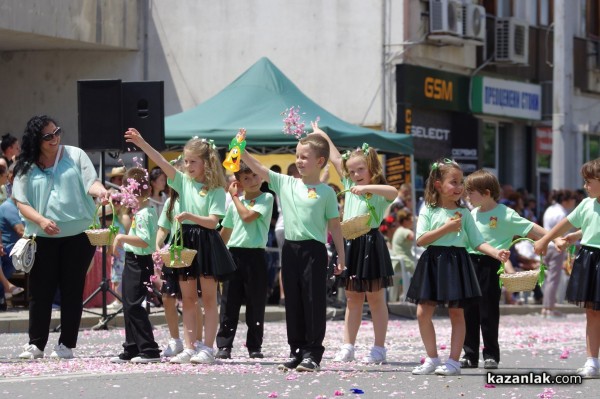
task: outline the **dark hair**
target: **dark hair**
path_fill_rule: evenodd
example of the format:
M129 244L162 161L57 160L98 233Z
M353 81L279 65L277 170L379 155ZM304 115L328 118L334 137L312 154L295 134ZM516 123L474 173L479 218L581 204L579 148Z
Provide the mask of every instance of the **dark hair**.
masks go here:
M565 201L567 201L575 198L574 194L571 190L565 189L560 189L562 190L557 190L553 192L552 197L553 201L559 204Z
M173 214L175 203L179 197L179 193L176 190L172 189L169 192L169 197L170 199L168 208L166 212L167 217L169 221L173 221ZM175 160L173 164L174 168L179 171L183 171L184 167L184 162L181 156Z
M587 180L600 179L600 158L599 158L586 162L581 168L581 174L583 178Z
M427 206L435 208L439 206L441 201L441 197L435 186L435 181L443 181L446 175L453 169L458 170L462 172L460 165L451 159L440 159L432 164L431 167L429 176L427 180L424 195ZM461 206L460 201L457 201L457 206Z
M7 171L7 167L3 166L5 165L0 164L0 175L2 175L6 173Z
M270 170L277 173L281 173L282 171L281 167L279 165L275 164L271 166Z
M51 123L58 125L56 121L50 117L45 115L40 116L34 116L28 121L22 139L21 148L21 152L17 158L14 173L15 177L21 175L26 174L34 163L38 160L40 153L40 147L42 132L45 127Z
M151 183L156 181L160 176L165 175L166 177L166 175L163 170L159 167L155 167L150 171L149 176L149 182ZM151 194L153 190L151 186Z
M240 161L239 168L239 170L235 172L234 173L235 178L239 181L242 174L252 174L254 173L250 167L242 161Z
M2 136L2 139L0 144L0 148L3 152L7 151L5 150L15 144L18 140L17 138L9 133L7 133Z
M489 191L490 197L494 199L495 202L499 201L501 188L497 178L491 173L483 169L480 169L467 176L465 183L465 188L467 192L471 192L476 191L484 196L486 190Z

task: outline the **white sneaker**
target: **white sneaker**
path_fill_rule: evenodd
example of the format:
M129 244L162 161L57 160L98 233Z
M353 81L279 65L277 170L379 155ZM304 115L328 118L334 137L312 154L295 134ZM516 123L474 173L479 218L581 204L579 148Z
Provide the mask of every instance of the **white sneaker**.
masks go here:
M57 359L71 359L74 357L73 354L72 349L68 348L61 343L54 347L54 349L50 355L50 358Z
M184 348L182 340L178 338L171 338L168 344L162 352L162 355L166 357L172 357L182 352Z
M23 346L24 352L23 352L19 355L19 359L23 359L30 360L42 358L44 357L44 352L39 349L36 345L32 344L27 344Z
M198 364L212 364L216 362L214 355L214 353L213 348L211 348L204 346L204 347L200 349L196 355L192 356L191 360L190 358L191 363Z
M590 365L587 365L582 368L577 369L576 374L586 379L595 379L600 378L600 370L597 368Z
M191 349L184 349L184 350L175 356L170 359L170 363L177 364L189 364L191 359L195 354L195 351Z
M424 363L416 367L412 370L412 374L415 375L426 375L433 374L436 370L437 367L441 365L439 358L433 359L427 357Z
M435 369L435 374L438 375L449 376L460 375L461 371L460 366L458 368L450 363L446 363L446 364L440 366Z
M369 355L363 359L363 363L372 364L382 364L386 362L386 352L387 352L386 348L377 346L372 346L371 350Z
M340 349L339 351L334 358L335 363L336 362L351 362L355 360L355 350L354 345L350 344L343 344Z

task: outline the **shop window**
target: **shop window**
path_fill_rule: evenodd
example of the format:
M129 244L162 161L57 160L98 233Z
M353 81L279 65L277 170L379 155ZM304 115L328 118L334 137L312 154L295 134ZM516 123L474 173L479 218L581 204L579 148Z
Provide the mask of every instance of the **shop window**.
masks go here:
M599 158L600 156L600 136L594 135L584 135L583 158L584 162Z
M497 128L497 124L492 122L485 122L484 125L482 135L482 143L483 147L482 151L483 157L483 162L482 166L487 169L493 172L497 172L498 145Z
M600 39L600 3L596 0L587 0L587 19L585 13L582 18L586 18L587 35L589 37L595 39Z

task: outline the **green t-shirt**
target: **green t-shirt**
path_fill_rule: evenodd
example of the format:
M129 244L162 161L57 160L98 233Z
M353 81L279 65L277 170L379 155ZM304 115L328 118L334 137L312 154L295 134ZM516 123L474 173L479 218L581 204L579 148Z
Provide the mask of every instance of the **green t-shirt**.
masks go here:
M170 235L174 233L173 228L173 221L168 218L167 212L170 206L171 198L167 198L165 202L162 210L158 220L158 226L170 231ZM181 212L180 207L179 196L175 202L173 208L171 216L173 217Z
M481 212L479 208L475 208L471 212L476 225L486 242L496 249L508 249L514 236L518 236L525 237L530 232L534 225L532 222L521 216L515 211L502 204L498 204L492 210L485 212ZM482 253L469 246L467 252L475 254L480 254Z
M397 256L401 257L407 270L414 270L414 263L412 255L412 249L413 241L408 239L411 232L412 231L404 227L400 226L395 230L392 240L392 253Z
M211 215L215 215L222 219L225 213L225 191L223 187L218 187L211 190L207 190L204 184L196 181L178 170L173 180L168 179L168 185L179 193L180 209L181 212L185 211L200 216L205 217ZM182 224L196 224L189 220L185 220Z
M458 233L450 233L443 236L426 246L433 245L438 246L471 247L476 248L480 245L485 242L475 223L471 214L468 209L464 208L447 209L439 207L432 207L426 206L419 215L417 225L417 239L425 233L441 227L447 222L448 218L460 216L462 220L462 230Z
M322 183L315 185L307 185L300 179L269 171L270 187L279 197L283 214L285 239L294 241L313 240L326 243L327 224L330 219L339 218L339 213L336 195L333 189L326 184Z
M345 193L344 211L343 218L347 220L353 217L369 213L365 199L366 196L362 196L356 195L350 192ZM377 228L380 226L385 211L389 205L394 200L388 200L384 197L376 194L371 194L368 199L369 203L374 207L377 218L375 221L372 217L369 224L371 228ZM343 177L342 182L344 186L344 190L348 190L356 184L351 180Z
M63 155L57 164L53 179L52 174L54 164L43 170L34 164L25 175L19 175L14 179L12 195L16 201L32 206L36 210L41 213L42 203L45 199L49 185L52 184L43 216L55 222L60 229L60 233L50 236L45 233L38 225L29 220L25 219L25 235L37 234L42 237L65 237L79 234L88 228L96 219L94 199L87 193L92 185L98 178L92 162L84 151L76 147L64 146Z
M247 209L261 214L258 218L249 223L245 223L241 218L234 203L230 203L222 223L223 227L232 229L232 233L227 244L228 248L265 248L267 243L269 227L272 215L274 196L269 193L264 193L251 200L247 200L243 197L238 198Z
M583 234L582 235L581 244L587 246L596 248L600 248L600 203L595 198L585 198L567 217L568 221L576 228L581 228Z
M137 255L151 255L155 250L157 231L158 217L154 208L150 207L142 208L134 215L128 235L139 237L149 245L145 248L138 247L127 244L124 244L125 251L133 253Z

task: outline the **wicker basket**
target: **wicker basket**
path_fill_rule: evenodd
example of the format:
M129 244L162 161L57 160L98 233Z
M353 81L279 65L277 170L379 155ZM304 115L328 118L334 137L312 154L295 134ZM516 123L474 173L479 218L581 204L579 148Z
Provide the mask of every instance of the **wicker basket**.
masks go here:
M350 240L354 239L370 231L371 227L368 223L370 216L369 214L364 214L346 220L341 222L342 234L345 239Z
M108 228L103 229L91 229L85 230L85 232L92 246L97 246L111 245L115 237Z
M504 272L504 264L502 264L498 272L500 281L500 287L504 286L508 292L532 291L538 283L542 286L544 281L546 267L543 263L541 255L540 257L540 267L535 270L523 271L510 274ZM535 242L528 238L519 238L511 242L510 247L520 241L525 241Z
M197 252L198 251L190 249L184 248L180 250L182 251L175 250L173 254L173 261L171 261L171 253L168 249L166 250L162 250L159 252L162 259L164 263L164 266L174 268L181 268L190 266Z
M509 292L532 291L538 282L540 270L538 268L537 270L523 271L512 274L508 274L504 273L500 275L500 279L502 284Z

